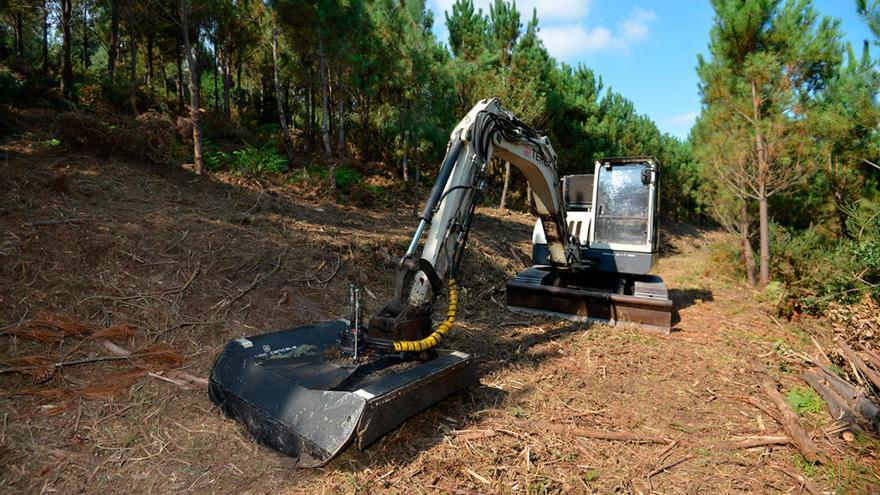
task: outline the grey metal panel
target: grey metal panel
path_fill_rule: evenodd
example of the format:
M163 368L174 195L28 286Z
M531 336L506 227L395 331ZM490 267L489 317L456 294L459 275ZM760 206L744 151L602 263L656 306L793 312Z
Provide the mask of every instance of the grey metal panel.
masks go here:
M581 259L596 263L595 270L610 273L632 274L637 275L647 274L653 267L656 263L658 255L656 251L650 253L587 248L581 251Z

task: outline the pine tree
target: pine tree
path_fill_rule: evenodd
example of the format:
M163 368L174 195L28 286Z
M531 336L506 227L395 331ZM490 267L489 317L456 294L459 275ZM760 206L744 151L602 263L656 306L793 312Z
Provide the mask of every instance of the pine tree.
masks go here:
M449 37L450 47L454 56L473 61L487 46L487 39L486 34L488 26L488 22L481 9L476 9L472 0L456 0L452 7L452 14L445 13Z
M780 0L712 0L716 15L711 34L710 61L700 57L698 71L702 81L701 89L705 110L718 105L730 119L744 120L748 125L739 127L742 133L738 138L751 140L754 166L748 167L749 173L743 192L758 202L759 220L759 283L762 288L770 281L770 222L769 199L794 185L804 176L811 161L808 157L810 145L804 118L814 107L815 97L824 87L840 60L840 35L837 22L826 17L820 20L809 0L791 0L780 6Z

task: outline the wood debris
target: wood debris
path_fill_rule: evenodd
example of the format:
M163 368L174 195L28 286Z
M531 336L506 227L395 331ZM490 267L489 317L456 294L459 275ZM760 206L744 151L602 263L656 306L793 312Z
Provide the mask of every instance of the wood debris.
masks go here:
M861 352L856 351L853 346L840 336L834 340L838 347L842 366L838 370L850 370L852 381L848 380L836 372L829 366L818 364L802 373L802 377L824 400L832 417L842 428L837 431L849 431L859 433L880 429L880 405L877 394L880 390L880 367L874 368L880 362L874 352L866 345L859 345Z

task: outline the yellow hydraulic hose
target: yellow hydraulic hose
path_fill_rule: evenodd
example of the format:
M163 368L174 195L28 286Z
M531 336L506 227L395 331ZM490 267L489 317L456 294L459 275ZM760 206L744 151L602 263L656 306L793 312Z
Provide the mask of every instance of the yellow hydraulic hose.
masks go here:
M457 308L457 286L454 278L450 278L448 283L449 303L447 317L436 329L431 335L420 340L414 341L397 341L393 343L395 352L417 352L427 350L436 346L451 328L454 322Z

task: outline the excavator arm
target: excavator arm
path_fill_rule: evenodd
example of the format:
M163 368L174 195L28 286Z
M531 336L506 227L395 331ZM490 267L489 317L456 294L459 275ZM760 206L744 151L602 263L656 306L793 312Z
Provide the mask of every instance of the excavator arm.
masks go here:
M576 262L580 252L576 240L568 234L565 209L556 166L556 154L546 137L540 135L503 108L496 97L478 102L452 131L446 155L438 172L438 176L419 219L419 225L400 264L393 298L371 322L369 334L380 345L383 338L395 341L421 339L430 333L430 317L435 299L443 287L443 280L454 280L462 258L475 208L481 197L486 178L486 167L493 156L508 162L522 172L528 181L534 196L536 212L542 220L549 250L550 263L561 270ZM420 252L418 247L423 236L425 240Z
M562 272L578 262L579 246L569 236L556 167L556 155L548 141L502 108L496 98L479 102L456 126L435 183L419 220L418 228L398 267L393 297L365 328L359 325L357 289L352 287L352 319L323 322L229 341L216 362L209 383L209 397L225 414L243 423L250 434L258 441L296 458L300 466L323 466L353 442L362 449L409 418L447 396L478 382L475 358L466 353L437 346L453 323L458 303L455 279L463 254L474 213L485 185L487 164L493 156L508 161L522 172L531 186L549 247L550 263ZM447 319L434 328L431 319L434 302L448 284Z

